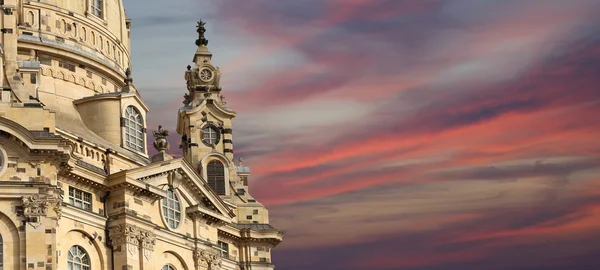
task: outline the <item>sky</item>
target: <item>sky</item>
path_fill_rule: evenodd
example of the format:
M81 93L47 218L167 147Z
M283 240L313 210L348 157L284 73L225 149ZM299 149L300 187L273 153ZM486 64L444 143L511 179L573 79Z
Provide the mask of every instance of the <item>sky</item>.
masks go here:
M172 131L171 145L179 145L175 129L177 113L186 91L183 73L195 54L196 21L204 19L213 61L223 72L221 83L228 106L238 113L234 123L234 152L251 168L250 193L269 208L271 224L285 232L284 241L271 253L277 269L293 270L308 269L503 270L600 270L600 68L600 1L586 0L499 0L414 0L205 0L124 0L132 23L133 78L149 108L148 128L160 125Z

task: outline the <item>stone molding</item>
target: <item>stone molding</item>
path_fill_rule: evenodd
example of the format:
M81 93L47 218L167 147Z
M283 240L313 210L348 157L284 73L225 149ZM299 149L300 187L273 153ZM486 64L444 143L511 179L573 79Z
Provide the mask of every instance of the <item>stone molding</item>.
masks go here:
M154 247L156 243L156 237L153 232L139 228L134 225L125 224L115 226L109 229L109 235L112 247L118 255L121 255L128 251L130 256L137 256L141 252L143 253L145 260L149 261L154 250Z

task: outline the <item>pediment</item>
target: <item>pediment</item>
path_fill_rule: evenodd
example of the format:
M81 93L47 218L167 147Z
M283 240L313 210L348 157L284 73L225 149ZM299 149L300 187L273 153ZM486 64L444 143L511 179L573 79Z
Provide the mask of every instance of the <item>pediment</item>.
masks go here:
M143 167L127 171L127 178L132 178L158 189L163 189L174 188L185 194L186 198L191 201L187 214L193 214L189 211L205 216L225 222L230 222L235 215L231 208L210 188L205 180L201 178L187 161L181 158L166 161L153 163Z

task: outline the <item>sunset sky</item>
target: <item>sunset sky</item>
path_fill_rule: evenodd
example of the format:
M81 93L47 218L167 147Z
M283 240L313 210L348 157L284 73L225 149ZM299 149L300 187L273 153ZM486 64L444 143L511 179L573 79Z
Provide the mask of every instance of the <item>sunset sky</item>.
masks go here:
M147 121L150 131L160 124L171 131L171 154L178 154L179 136L175 133L176 117L186 92L184 73L195 52L196 22L201 18L207 22L207 36L214 63L223 71L221 83L229 107L239 113L234 123L234 151L252 171L250 193L269 208L272 225L285 231L284 242L272 251L277 270L333 269L484 270L599 270L600 262L600 0L498 0L416 1L384 0L124 0L132 23L133 79L151 110Z

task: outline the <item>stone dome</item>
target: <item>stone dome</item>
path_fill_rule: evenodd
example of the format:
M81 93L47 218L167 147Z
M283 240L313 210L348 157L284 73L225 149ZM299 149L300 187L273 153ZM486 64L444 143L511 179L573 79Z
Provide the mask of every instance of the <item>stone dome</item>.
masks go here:
M136 164L141 164L147 161L147 151L145 145L145 128L147 108L133 84L131 77L130 30L131 22L127 19L122 0L89 0L83 1L61 0L28 1L4 0L5 13L12 15L2 22L10 35L5 35L2 45L6 79L3 84L11 89L18 103L35 103L51 112L55 115L57 129L61 135L74 138L98 148L98 151L117 151L130 158ZM132 145L126 138L132 138L125 127L126 117L134 113L138 128L135 138L136 144ZM139 130L143 130L143 134L137 134Z

